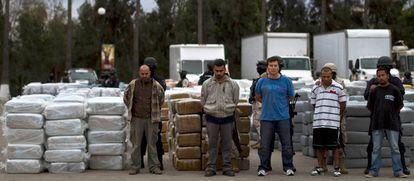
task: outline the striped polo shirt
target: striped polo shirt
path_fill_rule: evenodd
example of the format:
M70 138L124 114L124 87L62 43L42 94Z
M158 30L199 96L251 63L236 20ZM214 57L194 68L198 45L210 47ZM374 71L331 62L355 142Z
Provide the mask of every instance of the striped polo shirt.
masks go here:
M322 82L320 85L315 85L312 90L311 95L311 104L315 106L314 115L313 128L323 128L338 129L340 126L340 102L346 102L346 95L341 85L333 80L332 79L332 84L326 88L322 86Z

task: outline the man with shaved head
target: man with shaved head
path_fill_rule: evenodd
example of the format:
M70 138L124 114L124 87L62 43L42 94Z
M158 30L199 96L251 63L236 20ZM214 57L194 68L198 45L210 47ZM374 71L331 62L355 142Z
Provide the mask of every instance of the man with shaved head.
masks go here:
M157 156L156 141L157 143L157 134L159 131L158 125L161 120L161 107L164 102L164 89L159 83L152 78L150 68L148 65L142 65L139 69L139 78L132 80L129 84L124 95L124 102L128 109L128 116L127 120L129 121L131 126L130 129L131 141L133 146L131 156L132 162L132 166L129 174L132 175L138 174L141 166L141 144L144 133L148 143L148 164L150 173L159 175L163 173L160 168L160 163Z

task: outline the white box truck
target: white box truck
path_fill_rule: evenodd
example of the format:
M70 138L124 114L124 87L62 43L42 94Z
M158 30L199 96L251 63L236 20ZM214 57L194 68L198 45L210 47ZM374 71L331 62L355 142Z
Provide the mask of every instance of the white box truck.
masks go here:
M316 70L319 71L325 63L331 62L337 65L337 75L344 78L349 78L351 74L351 69L355 68L360 80L369 80L376 76L376 67L377 61L380 56L391 56L391 32L387 29L346 29L346 30L335 32L315 35L313 39L314 59L316 63ZM399 73L397 69L392 69L391 74L398 76Z
M303 80L313 80L312 76L311 65L309 57L309 33L271 33L269 32L261 34L244 38L242 38L242 48L241 77L245 79L252 79L257 77L256 64L259 60L265 60L268 58L276 55L281 56L284 61L284 67L281 74L288 76L293 80L305 79Z
M190 80L188 81L197 83L199 79L199 76L203 74L207 69L207 64L217 59L221 59L225 60L225 54L224 45L220 44L178 44L174 45L170 45L169 56L169 78L176 81L180 80L179 72L184 70L188 72L187 77Z

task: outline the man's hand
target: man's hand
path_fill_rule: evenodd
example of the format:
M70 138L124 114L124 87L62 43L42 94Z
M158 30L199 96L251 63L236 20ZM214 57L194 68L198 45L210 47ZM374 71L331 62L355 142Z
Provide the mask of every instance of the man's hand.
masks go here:
M320 79L318 79L315 81L315 85L319 86L320 84Z
M377 86L378 85L371 85L370 88L370 92L374 90Z

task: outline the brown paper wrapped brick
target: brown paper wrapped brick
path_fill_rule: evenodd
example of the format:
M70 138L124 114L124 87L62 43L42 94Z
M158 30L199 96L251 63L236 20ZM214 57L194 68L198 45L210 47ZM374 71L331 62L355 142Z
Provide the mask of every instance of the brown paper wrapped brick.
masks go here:
M176 169L179 171L200 171L201 169L201 159L176 159Z
M180 134L179 135L179 132L176 136L176 144L180 147L186 147L197 146L201 146L201 134L199 133Z
M201 157L201 148L199 147L178 147L176 150L176 155L178 159L200 159Z
M247 103L240 103L237 105L237 109L239 109L240 118L241 117L247 117L251 115L252 113L252 108L251 104Z
M168 129L168 122L166 121L162 121L162 127L161 131L162 133L166 133Z
M250 131L250 118L248 117L240 117L238 121L237 119L237 128L240 134L241 133L249 133Z
M178 114L184 115L189 114L197 114L202 112L203 111L203 107L201 104L200 100L196 99L184 99L186 100L181 100L177 102L176 102L175 106L175 110L176 110Z
M165 153L168 152L169 152L169 144L167 143L163 143L163 149Z
M184 115L176 114L175 121L176 119L176 129L178 132L179 133L200 133L201 131L201 123L200 116L197 114Z
M206 140L202 140L201 149L202 154L206 154L208 151L208 141Z
M186 98L190 98L190 95L187 93L174 93L176 94L171 94L169 97L170 100L181 99Z
M161 118L168 118L169 116L169 109L167 108L162 108L161 111Z
M242 152L240 153L240 157L244 158L249 157L250 149L247 145L241 145Z
M162 143L168 143L168 140L167 133L161 133L161 137Z
M240 144L243 145L248 145L250 141L250 137L249 133L240 133L239 136L240 140Z

